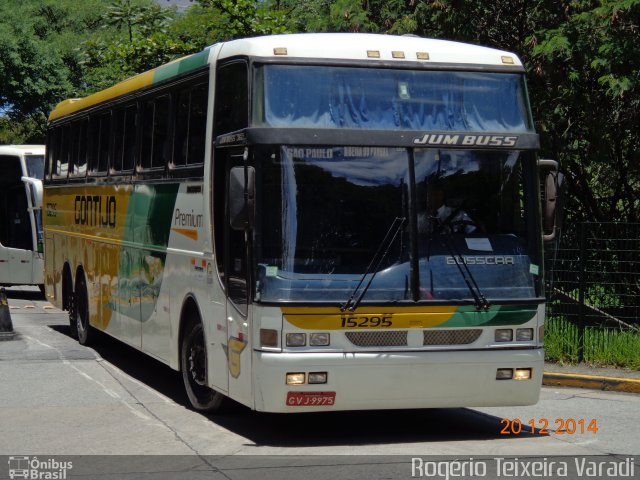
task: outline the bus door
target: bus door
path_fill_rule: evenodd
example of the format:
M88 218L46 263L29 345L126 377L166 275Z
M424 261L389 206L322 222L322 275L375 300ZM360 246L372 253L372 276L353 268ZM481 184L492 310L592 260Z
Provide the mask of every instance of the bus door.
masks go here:
M43 184L41 179L23 176L22 181L24 185L27 200L28 210L28 220L30 228L31 240L31 247L30 256L32 263L32 268L31 283L40 285L44 285L44 261L43 257L44 247L44 236L42 220L42 212Z
M215 75L216 92L215 97L214 128L217 137L230 134L232 142L218 142L214 158L214 206L217 225L221 227L216 234L216 241L222 248L216 247L219 272L225 286L226 296L227 359L228 363L229 395L242 403L252 405L251 372L251 312L249 308L250 292L250 243L252 232L247 213L245 182L253 168L248 166L248 149L244 146L238 146L237 141L244 135L235 136L232 132L238 132L248 126L249 99L249 67L245 60L231 60L218 66Z
M230 396L246 403L251 402L251 327L251 312L249 308L250 290L250 267L251 222L248 213L252 208L247 202L251 194L253 180L253 167L246 166L247 153L245 147L222 149L220 157L224 157L227 189L225 232L224 246L225 250L224 273L227 297L227 347Z

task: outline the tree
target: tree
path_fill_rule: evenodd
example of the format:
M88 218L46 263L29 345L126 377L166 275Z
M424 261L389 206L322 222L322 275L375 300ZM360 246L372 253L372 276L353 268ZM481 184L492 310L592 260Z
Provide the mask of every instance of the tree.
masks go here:
M570 215L575 220L613 221L640 221L640 201L637 193L640 189L640 60L637 54L638 36L640 32L640 0L603 0L599 2L584 1L574 2L566 11L566 18L554 28L538 32L538 40L533 50L533 72L539 78L540 88L534 93L537 107L544 119L542 126L546 149L559 159L569 180Z

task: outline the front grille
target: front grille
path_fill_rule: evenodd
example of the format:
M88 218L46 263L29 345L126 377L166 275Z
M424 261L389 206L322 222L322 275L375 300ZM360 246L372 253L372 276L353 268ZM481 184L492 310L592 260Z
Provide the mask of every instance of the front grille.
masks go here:
M427 330L423 331L423 345L460 345L472 343L478 339L482 332L482 329L460 329L458 330Z
M349 341L356 346L361 347L386 347L407 346L407 331L381 331L353 332L344 332Z

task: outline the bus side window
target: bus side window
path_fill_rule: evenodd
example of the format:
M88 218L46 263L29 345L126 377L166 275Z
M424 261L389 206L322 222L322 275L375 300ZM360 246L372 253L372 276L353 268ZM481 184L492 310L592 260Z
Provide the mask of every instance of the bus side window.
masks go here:
M187 165L189 142L188 131L189 133L189 116L190 94L190 90L187 88L179 90L177 96L175 119L175 131L174 144L173 167L182 167Z
M165 94L153 99L147 99L144 104L142 123L142 138L141 165L142 169L163 169L167 164L170 158L171 151L170 150L170 96Z
M113 157L112 168L115 173L127 173L132 170L135 163L135 159L134 155L135 151L136 133L136 114L137 109L136 105L129 105L125 107L121 107L114 111L113 120L113 129L114 153Z
M176 101L174 117L175 122L173 161L171 166L180 168L204 164L208 87L208 83L202 83L183 88L176 92Z
M125 108L124 131L124 142L122 164L122 171L132 171L135 165L135 151L137 128L137 105L130 105Z
M235 62L223 66L218 69L216 81L215 112L215 136L239 130L248 127L248 70L245 62Z
M204 164L207 113L208 83L202 83L197 85L192 88L189 115L189 131L188 154L188 165Z
M122 170L122 163L124 144L125 127L124 122L125 112L124 108L118 108L113 110L113 121L112 125L113 133L112 137L113 143L113 157L111 167L112 173L120 173Z
M77 123L76 135L78 144L77 155L74 162L75 166L74 173L79 177L85 176L87 169L87 151L88 129L89 119L85 117L78 122Z
M59 128L53 128L49 130L47 138L46 156L45 165L45 178L50 180L53 172L55 163L54 159L57 153L58 146L57 141L59 134Z
M60 180L66 179L68 175L69 161L71 147L70 124L66 124L58 128L57 149L53 174L53 178Z
M100 173L106 173L108 168L109 158L109 147L110 143L109 141L111 133L111 116L110 112L100 115L99 120L100 125L99 134L98 159L97 171Z
M95 115L91 115L88 120L87 141L87 156L88 170L90 174L96 171L98 167L99 147L99 128L100 126L99 117Z

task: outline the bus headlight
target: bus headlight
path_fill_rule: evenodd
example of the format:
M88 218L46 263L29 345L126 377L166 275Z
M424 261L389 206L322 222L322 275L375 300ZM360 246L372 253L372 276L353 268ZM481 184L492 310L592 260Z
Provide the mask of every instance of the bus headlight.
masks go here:
M310 372L308 375L308 383L311 384L326 384L327 382L327 372Z
M498 342L509 342L513 340L513 330L509 329L496 329L495 332L495 341Z
M330 343L330 333L311 333L309 336L309 346L328 346Z
M286 333L286 347L300 347L306 345L306 333Z
M516 341L532 341L533 339L533 328L520 328L516 330Z
M501 369L497 369L496 378L496 380L509 380L513 378L513 369L509 368L499 368Z

